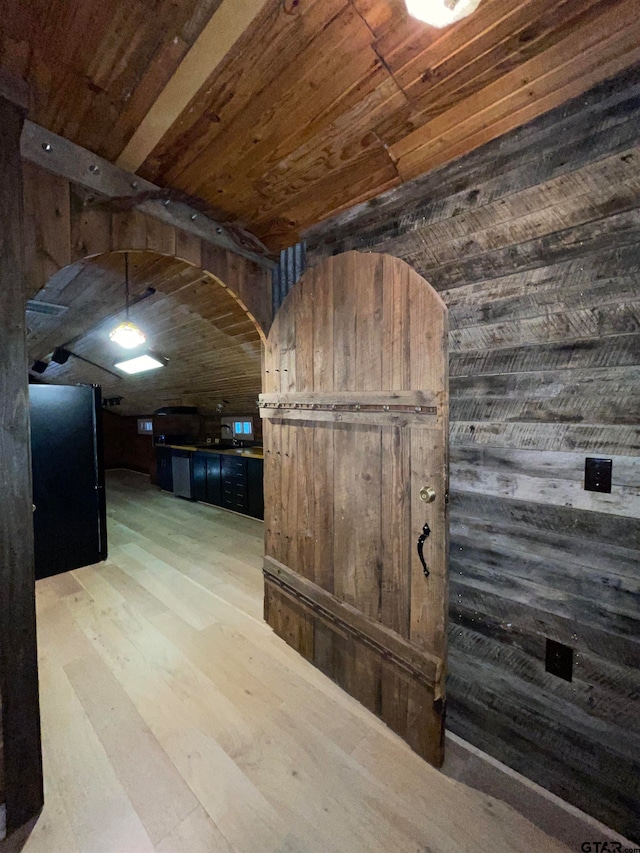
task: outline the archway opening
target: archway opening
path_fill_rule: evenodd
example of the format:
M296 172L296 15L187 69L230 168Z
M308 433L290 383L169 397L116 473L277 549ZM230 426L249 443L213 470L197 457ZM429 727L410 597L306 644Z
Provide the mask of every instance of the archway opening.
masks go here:
M234 432L225 431L228 421L251 423L250 436L242 436L243 445L261 445L262 431L257 405L261 388L263 332L235 293L213 274L179 258L148 251L132 251L128 254L130 290L130 318L148 337L142 346L129 352L110 340L109 333L125 316L124 252L114 252L93 256L59 271L33 299L26 314L30 364L39 364L41 373L32 371L31 381L57 385L100 385L104 407L101 418L104 435L106 468L128 468L150 475L152 484L159 483L157 443L214 446L230 444ZM128 376L115 366L120 360L144 352L153 352L165 362L162 369ZM171 417L155 416L158 410L169 411ZM56 353L60 351L71 354L61 360ZM182 418L180 409L194 412ZM138 427L152 425L147 434ZM40 304L47 313L36 310Z
M216 409L221 399L229 400L235 409L254 409L261 386L261 344L265 335L233 291L213 275L181 259L152 252L133 251L129 253L131 317L147 334L146 346L168 360L164 370L136 377L119 376L113 365L124 352L109 339L109 330L124 313L124 252L100 254L59 271L35 297L33 302L56 307L52 313L27 312L27 334L30 363L47 363L46 371L35 378L58 384L100 384L107 399L121 398L120 414L148 413L161 406L176 405ZM85 359L71 358L61 365L50 359L59 346L68 349Z

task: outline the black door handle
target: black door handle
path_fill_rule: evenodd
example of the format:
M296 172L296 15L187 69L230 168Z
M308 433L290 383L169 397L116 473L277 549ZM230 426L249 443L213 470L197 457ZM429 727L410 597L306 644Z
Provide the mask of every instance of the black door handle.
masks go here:
M431 531L427 523L425 523L421 534L418 539L417 548L418 555L422 564L424 576L428 578L430 573L423 555L423 549L424 543L429 536Z

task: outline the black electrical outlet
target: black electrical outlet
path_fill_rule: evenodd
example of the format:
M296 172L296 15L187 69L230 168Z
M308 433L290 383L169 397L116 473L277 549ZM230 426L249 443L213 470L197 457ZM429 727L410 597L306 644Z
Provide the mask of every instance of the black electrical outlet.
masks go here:
M573 659L573 649L558 642L548 639L546 641L546 656L545 667L546 671L558 677L570 682L572 681Z
M604 458L595 458L587 457L585 461L585 490L607 493L611 493L612 473L612 460Z

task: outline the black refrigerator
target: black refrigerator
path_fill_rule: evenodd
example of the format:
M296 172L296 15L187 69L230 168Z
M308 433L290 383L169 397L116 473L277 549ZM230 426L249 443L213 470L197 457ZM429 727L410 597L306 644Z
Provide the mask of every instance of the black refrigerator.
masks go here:
M35 575L38 579L102 561L107 558L107 539L101 418L101 394L99 386L63 386L43 385L29 385L30 403L34 519Z

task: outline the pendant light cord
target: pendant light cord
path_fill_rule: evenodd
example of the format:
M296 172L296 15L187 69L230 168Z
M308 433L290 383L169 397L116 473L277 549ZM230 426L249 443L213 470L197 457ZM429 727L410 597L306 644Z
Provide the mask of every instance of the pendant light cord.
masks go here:
M128 253L125 253L125 289L126 311L126 318L129 322L129 272Z

